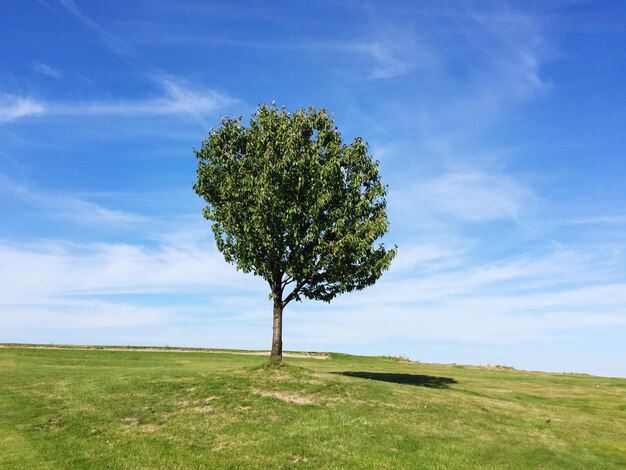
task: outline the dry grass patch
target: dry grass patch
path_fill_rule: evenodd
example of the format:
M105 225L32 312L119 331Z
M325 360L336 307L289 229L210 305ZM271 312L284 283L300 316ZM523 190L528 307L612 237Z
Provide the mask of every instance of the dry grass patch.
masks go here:
M187 399L178 401L175 403L177 407L184 408L189 408L195 406L206 404L215 401L221 398L218 396L207 396L209 397L198 398L190 400Z
M215 410L213 407L206 405L202 406L200 406L192 407L191 410L195 412L202 413L210 413L214 411Z
M211 448L212 452L218 452L230 449L234 447L233 439L229 439L223 436L216 436L213 444Z
M138 425L138 430L143 433L153 433L157 432L160 428L161 426L157 424L144 424L139 426Z
M314 404L315 402L311 397L303 395L292 393L277 391L265 391L256 389L252 389L252 394L259 395L265 397L275 398L285 402L290 403L301 405L305 405Z
M139 419L133 416L130 416L122 418L123 423L120 428L121 433L125 435L129 435L139 433L155 433L161 429L161 425L152 423L139 424Z

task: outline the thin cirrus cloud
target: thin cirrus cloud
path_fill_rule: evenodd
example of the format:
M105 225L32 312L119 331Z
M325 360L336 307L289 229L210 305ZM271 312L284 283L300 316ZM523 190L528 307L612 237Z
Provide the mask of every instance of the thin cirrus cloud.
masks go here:
M543 253L530 253L517 259L471 267L466 261L457 267L417 277L409 275L400 280L384 279L366 293L359 293L343 297L321 312L310 303L297 308L292 332L302 341L307 341L306 336L330 343L365 343L383 338L391 341L406 340L438 340L479 342L518 341L529 339L539 339L556 331L569 331L575 334L586 334L589 328L626 327L626 284L619 274L620 270L619 262L608 251L587 247L579 251ZM343 326L359 322L358 335L351 336Z
M393 201L398 201L392 209L410 213L430 214L434 217L448 216L464 222L481 222L498 219L514 219L521 215L523 210L534 197L531 189L505 174L496 174L473 169L471 170L453 170L428 180L418 182L411 188L394 197Z
M433 242L404 244L399 251L391 265L389 275L401 275L408 271L417 269L429 271L459 265L467 249L467 247L449 240L438 242Z
M102 116L141 117L173 115L185 115L197 118L209 115L222 108L237 102L234 98L211 89L195 88L185 82L176 80L172 78L158 78L157 81L163 92L161 96L132 100L93 101L83 102L53 102L39 101L31 97L23 97L6 95L0 99L0 123L5 123L32 116Z
M60 81L63 77L63 73L59 70L45 63L37 62L33 62L30 67L35 71L43 75L53 78Z
M134 116L159 115L172 115L176 114L198 116L212 113L219 109L235 102L233 98L210 89L197 89L168 78L159 80L165 96L141 100L99 101L71 104L58 104L51 107L51 113L63 115L114 115L134 117Z
M434 147L445 146L444 153L463 155L468 147L467 142L483 136L484 130L492 127L506 110L550 92L553 88L551 82L542 76L542 68L549 59L551 46L536 18L522 14L509 15L497 13L469 15L464 21L464 27L454 34L456 39L464 44L464 49L471 54L471 67L463 67L458 79L451 80L445 70L470 61L432 46L441 66L433 70L434 76L441 77L441 81L446 84L445 95L430 91L423 99L423 111L419 114L420 136L426 143L431 142Z
M293 305L288 326L294 333L293 341L303 345L314 337L316 342L352 344L376 340L439 339L479 342L492 341L494 337L507 341L537 338L552 331L583 331L587 327L626 326L626 313L623 309L626 287L616 274L615 261L603 251L555 252L547 255L531 253L517 259L474 267L465 260L456 266L439 266L440 258L458 258L454 253L438 252L431 247L423 247L422 265L434 265L434 273L416 275L408 272L400 279L386 279L365 292L339 298L328 308L309 302ZM186 310L179 305L165 310L158 308L153 312L138 297L124 304L103 300L102 296L125 294L136 296L179 293L199 295L220 292L215 298L223 303L231 296L251 295L255 298L247 304L238 301L233 304L233 315L241 315L248 311L264 313L266 287L259 279L236 272L198 232L176 235L152 248L139 245L104 243L73 244L49 241L21 244L2 242L0 246L0 255L5 262L0 268L0 279L3 293L0 312L16 308L34 319L46 309L59 312L59 325L89 327L103 325L114 329L170 320ZM340 326L346 322L359 322L358 335L353 337ZM130 325L122 312L136 312L140 321ZM80 300L84 296L99 296L99 302ZM325 316L330 326L325 328Z
M126 243L74 243L46 240L29 243L0 242L0 254L3 260L0 270L2 303L30 305L38 299L47 304L47 299L71 298L76 295L159 294L185 293L205 294L213 289L242 291L243 287L246 292L260 292L259 299L266 298L267 290L263 284L246 277L225 262L223 258L207 240L197 240L191 244L188 239L183 243L160 243L153 247Z
M130 60L136 56L136 51L126 42L122 40L117 36L107 31L91 18L82 12L72 0L58 0L63 8L79 20L85 26L95 32L108 49L122 60Z
M361 294L342 299L341 303L346 305L365 301L375 303L390 303L410 305L426 304L465 298L470 299L476 296L488 296L503 297L541 293L553 292L581 285L606 285L619 283L619 260L614 257L610 248L598 249L588 246L576 251L562 251L554 250L549 252L531 253L513 259L488 263L477 263L470 260L461 259L451 254L447 257L459 260L458 265L444 265L430 273L407 273L400 279L385 278L371 288L366 298ZM422 266L434 265L438 260L423 262ZM392 298L388 295L393 292Z
M45 104L29 97L25 97L8 95L0 95L0 124L17 120L25 117L41 115L46 112L46 108Z
M138 53L129 43L118 36L111 33L79 9L73 0L60 0L62 7L88 28L96 33L102 43L115 55L124 61L133 63L146 70L150 70L149 78L156 82L164 93L163 96L141 100L95 101L87 102L50 104L49 109L50 114L66 115L70 116L109 115L132 117L141 116L177 115L189 115L199 119L205 115L238 101L229 96L211 89L195 88L182 80L178 80L161 72L157 68L145 65L140 58Z
M461 108L466 107L488 117L495 117L512 105L527 101L550 90L551 84L541 76L541 69L549 54L550 47L543 35L541 29L534 19L523 15L516 15L512 17L505 15L475 16L477 23L496 39L495 45L486 51L482 51L480 43L475 45L481 52L485 67L474 77L471 86L476 90L465 100L461 100L458 104Z
M619 215L610 215L581 218L570 220L567 223L574 225L585 225L608 224L626 224L626 215L617 214Z
M70 194L58 193L34 189L14 181L0 173L0 193L13 199L40 208L45 208L47 214L59 218L83 225L114 226L119 227L129 224L136 224L140 222L144 222L147 218L124 211L107 208L98 204Z
M376 342L409 342L416 344L425 341L437 341L460 342L487 345L491 344L510 345L514 343L522 344L526 347L548 341L555 346L572 341L578 341L593 328L626 328L626 317L614 304L612 312L573 311L570 305L564 303L562 310L547 312L543 309L519 311L504 309L502 298L493 305L490 299L476 299L472 302L461 301L452 303L441 302L433 306L410 306L384 305L385 317L378 316L382 305L372 303L364 304L361 309L332 307L316 313L303 309L296 312L287 328L292 339L304 348L313 344L367 345ZM508 304L515 305L518 298L511 298ZM519 357L516 366L523 364L524 357ZM564 296L576 291L565 291ZM603 293L606 289L599 289L598 293ZM352 326L356 324L360 326L356 329Z
M538 21L530 16L518 13L494 13L489 15L483 14L476 14L470 15L479 27L487 34L497 38L496 46L484 53L485 59L490 61L494 66L495 74L505 80L510 85L511 91L519 97L525 97L548 86L548 82L540 77L540 70L542 59L550 55L549 51L551 47L547 42Z
M81 330L81 338L78 342L118 344L123 337L126 344L159 344L172 342L173 336L168 333L179 331L177 344L217 346L221 344L232 347L243 344L257 348L261 345L258 325L234 326L219 320L227 303L231 317L248 317L260 308L272 308L267 296L268 288L259 278L242 274L226 263L204 232L191 229L170 233L151 247L127 243L71 243L55 240L41 240L28 243L0 241L0 324L4 325L0 333L0 341L77 342L71 331ZM197 326L185 327L187 321L204 321L211 329L198 335ZM189 301L180 304L181 294ZM147 334L145 328L158 328ZM194 299L199 296L203 298L201 303ZM162 343L154 338L165 337ZM257 319L262 317L257 313L252 316ZM157 303L149 301L154 298L159 299ZM241 296L246 296L247 302L241 300ZM232 339L224 343L226 336ZM242 335L250 327L250 332Z
M0 299L0 341L22 341L106 344L117 344L126 336L125 344L153 344L159 335L166 337L165 343L171 342L173 337L163 331L182 331L177 344L192 344L190 338L197 333L197 325L187 328L185 322L206 321L211 326L204 338L196 338L196 344L215 345L206 338L207 333L214 339L219 338L224 327L234 329L230 334L230 342L223 344L232 347L243 342L240 329L219 320L226 298L252 294L255 301L246 305L238 300L232 306L230 316L246 316L262 307L271 307L267 299L268 287L258 278L243 275L227 264L207 239L192 232L178 233L150 248L139 244L117 243L72 243L50 240L22 243L0 241ZM258 326L245 344L258 348L260 335ZM80 341L74 335L77 330L81 331ZM144 328L158 328L148 334ZM181 304L181 294L188 301Z
M400 48L397 46L392 46L379 41L363 43L353 45L349 44L340 46L347 50L363 54L370 58L373 63L372 71L369 75L369 79L384 79L391 78L406 74L413 70L414 66L413 61L403 56L403 51L406 56L406 47Z
M46 299L45 304L34 304L22 303L15 305L4 305L0 303L0 318L5 330L14 330L18 331L25 328L54 330L61 329L79 330L92 329L113 328L117 330L127 328L136 328L165 323L171 320L178 311L172 308L158 307L144 307L130 303L85 299Z

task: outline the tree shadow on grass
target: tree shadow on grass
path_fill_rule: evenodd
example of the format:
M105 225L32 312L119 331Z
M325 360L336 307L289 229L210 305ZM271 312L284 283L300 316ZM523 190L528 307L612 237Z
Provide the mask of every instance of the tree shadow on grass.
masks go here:
M400 384L404 384L432 388L448 388L452 384L457 384L456 380L448 377L444 377L410 374L388 373L371 372L351 371L344 371L342 372L331 372L334 374L380 381Z

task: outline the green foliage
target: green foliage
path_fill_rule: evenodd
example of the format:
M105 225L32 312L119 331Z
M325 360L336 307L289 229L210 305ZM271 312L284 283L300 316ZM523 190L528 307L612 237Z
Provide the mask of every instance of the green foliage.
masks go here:
M196 154L198 161L197 181L193 189L208 202L203 215L211 222L218 248L228 262L235 263L238 269L261 276L270 284L272 296L286 304L302 295L311 299L329 301L340 293L361 289L374 283L389 266L397 250L374 244L388 229L385 198L386 190L379 177L377 164L368 153L367 146L359 137L345 146L332 118L325 110L301 109L292 114L275 106L262 105L246 127L242 125L241 118L224 118L219 129L213 129ZM282 294L288 284L292 290L287 296Z

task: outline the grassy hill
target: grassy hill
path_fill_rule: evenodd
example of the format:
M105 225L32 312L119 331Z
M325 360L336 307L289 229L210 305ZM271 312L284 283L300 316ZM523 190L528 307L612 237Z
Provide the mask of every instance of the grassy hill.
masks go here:
M626 468L626 380L573 374L548 374L507 369L415 363L387 358L332 354L285 358L286 367L276 370L263 369L264 358L234 351L109 349L41 349L13 346L0 348L0 469L25 468L147 468L550 468L583 469Z

